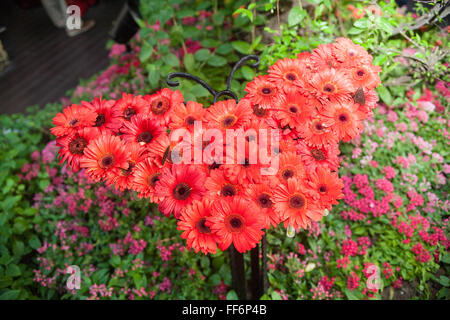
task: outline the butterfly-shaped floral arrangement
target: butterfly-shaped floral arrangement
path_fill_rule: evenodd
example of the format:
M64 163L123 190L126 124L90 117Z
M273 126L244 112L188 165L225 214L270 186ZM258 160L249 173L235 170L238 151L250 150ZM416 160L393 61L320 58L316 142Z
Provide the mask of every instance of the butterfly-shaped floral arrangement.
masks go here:
M312 221L319 221L342 197L343 184L337 173L339 165L339 141L348 141L358 136L363 128L363 120L370 117L378 99L374 88L380 84L379 74L381 67L372 65L372 56L362 47L345 38L340 38L334 43L321 45L310 53L303 52L293 59L281 59L269 68L267 75L258 76L246 86L244 99L220 100L207 107L193 101L185 101L180 91L166 88L154 94L141 96L123 93L122 98L116 101L97 98L90 102L68 106L54 117L51 132L56 136L60 151L61 163L66 162L75 172L82 168L93 181L102 181L121 190L135 190L139 197L158 204L163 215L176 217L182 239L186 239L188 248L205 254L227 249L232 244L241 253L253 248L258 244L266 230L281 223L290 230L297 230L311 226ZM265 161L257 157L262 151L266 156ZM226 140L229 132L236 137Z

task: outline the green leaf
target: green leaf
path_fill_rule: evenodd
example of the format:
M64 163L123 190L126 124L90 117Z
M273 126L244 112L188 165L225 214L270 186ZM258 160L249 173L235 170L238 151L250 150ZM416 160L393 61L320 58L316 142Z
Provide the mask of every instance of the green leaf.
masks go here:
M355 20L354 25L356 28L365 29L368 27L368 20L366 19L360 19L356 21Z
M278 292L274 291L271 293L271 296L272 300L282 300L282 299Z
M159 84L160 74L159 70L154 66L151 67L149 72L148 79L152 88L156 88Z
M204 48L195 52L194 56L195 58L195 60L202 62L208 60L210 58L211 54L209 50L205 48Z
M227 293L226 298L228 300L238 300L238 297L235 291L233 290L231 290Z
M250 67L246 65L242 67L241 71L243 75L246 80L251 80L255 77L255 73L253 69Z
M349 300L360 300L364 297L363 296L360 291L354 290L356 291L351 291L347 288L345 288L344 292Z
M381 85L377 88L377 91L380 97L387 105L391 105L393 100L390 92L387 88Z
M183 58L183 63L187 71L191 73L194 71L195 63L194 55L190 53L187 53Z
M244 8L240 8L236 10L235 10L233 14L233 15L237 15L237 14L245 16L252 22L253 22L253 15L252 11Z
M144 62L149 59L152 54L153 50L153 47L146 42L145 42L141 49L140 53L139 58L141 62Z
M227 60L223 57L217 55L213 55L208 61L208 65L215 67L219 67L223 66L227 64Z
M251 48L250 44L244 41L233 41L231 44L234 49L243 54L250 54L251 52Z
M11 277L16 277L20 275L21 273L20 269L17 265L13 264L10 264L7 268L6 274Z
M13 228L15 232L19 233L23 233L29 226L29 222L23 218L21 217L15 218Z
M223 43L225 44L222 44L218 47L217 48L215 52L218 54L223 55L229 54L232 50L232 46L228 43Z
M40 248L42 245L40 239L35 235L33 235L29 241L28 244L29 244L31 248L36 249Z
M210 95L210 93L204 87L199 84L195 84L190 90L193 95L198 98L202 97L206 97Z
M387 33L390 34L393 32L393 28L391 24L389 23L387 19L383 18L380 18L378 24L380 28L381 29Z
M362 33L364 30L358 28L352 27L348 32L349 35L356 35Z
M437 279L438 282L445 287L449 287L450 285L450 280L447 276L441 275L439 279Z
M164 62L172 67L179 67L180 63L178 58L172 53L168 53L162 57L162 59Z
M440 261L446 263L446 264L450 264L450 253L445 253L441 259Z
M215 286L219 284L221 280L220 276L216 273L217 274L213 274L209 279L210 284L211 282L211 285Z
M7 291L1 294L0 296L0 300L14 300L18 298L20 291L21 290L7 290Z
M293 7L289 13L288 18L288 25L290 26L294 26L299 24L304 18L306 16L305 11L305 10L300 7Z
M115 255L113 255L109 261L112 266L116 268L119 267L121 260L121 258L119 256Z
M225 15L223 11L217 11L212 17L213 24L217 26L222 26L224 21Z

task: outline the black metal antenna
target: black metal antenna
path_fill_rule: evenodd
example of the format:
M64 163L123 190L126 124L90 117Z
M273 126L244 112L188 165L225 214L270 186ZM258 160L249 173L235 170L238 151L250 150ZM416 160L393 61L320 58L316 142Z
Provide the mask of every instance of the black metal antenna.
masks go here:
M256 68L259 66L260 62L259 56L255 55L248 55L243 57L234 65L228 78L227 85L227 89L220 91L215 90L203 80L191 74L182 72L178 72L170 73L166 78L166 82L169 86L174 87L179 85L179 82L175 80L175 81L171 80L174 78L186 78L195 81L201 85L211 93L214 97L213 103L216 103L218 98L222 96L228 96L234 99L237 104L238 100L237 95L231 91L231 84L233 76L237 69L243 66L249 60L255 60L255 62L249 65L254 68Z

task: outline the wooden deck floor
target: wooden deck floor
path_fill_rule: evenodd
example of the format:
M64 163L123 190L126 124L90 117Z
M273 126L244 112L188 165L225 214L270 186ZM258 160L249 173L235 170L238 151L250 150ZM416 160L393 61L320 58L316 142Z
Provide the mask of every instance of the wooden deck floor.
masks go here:
M72 38L68 37L63 29L55 28L42 6L25 10L21 9L11 0L1 0L0 5L0 23L8 28L0 37L12 63L8 69L0 75L0 113L12 113L23 112L28 106L35 105L43 106L47 103L59 101L66 93L70 89L75 87L81 78L87 78L106 67L108 63L108 54L105 47L112 24L119 14L123 1L119 0L103 0L88 11L86 18L96 20L96 26L87 32Z

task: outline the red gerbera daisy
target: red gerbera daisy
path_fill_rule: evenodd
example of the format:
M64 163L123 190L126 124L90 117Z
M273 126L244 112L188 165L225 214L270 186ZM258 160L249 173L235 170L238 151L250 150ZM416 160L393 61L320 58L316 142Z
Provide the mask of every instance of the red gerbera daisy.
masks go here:
M73 172L77 172L79 169L79 163L80 159L84 156L84 152L90 141L98 137L98 132L94 128L88 127L80 129L75 133L61 137L57 139L57 144L62 147L59 151L60 163L62 163L67 160L66 164L71 166Z
M316 72L321 73L332 68L336 68L338 64L336 59L333 54L333 48L334 48L333 44L321 44L314 50L309 58Z
M364 114L358 111L358 105L350 103L346 103L344 104L338 104L328 107L322 114L325 120L325 124L335 133L339 140L348 141L356 137L362 129L363 125L362 121L364 118Z
M352 92L356 91L360 86L366 89L371 90L378 86L381 82L378 74L381 70L380 66L367 65L359 64L351 68L343 69L344 74L346 75L352 85Z
M183 209L178 222L178 230L182 230L181 238L186 239L187 248L189 249L194 248L196 253L200 251L206 254L210 253L215 254L217 250L216 236L206 224L207 219L211 214L211 201L207 199L203 199L202 201L195 201L190 205Z
M176 164L178 165L173 165L171 169L165 168L163 170L160 178L156 184L156 196L162 199L159 204L159 209L164 215L169 216L173 213L176 219L179 217L182 208L190 204L195 200L200 200L205 195L206 191L205 186L206 175L200 166L190 165Z
M341 71L337 71L334 69L326 69L321 72L317 73L311 78L310 83L313 90L313 94L320 100L322 104L328 104L329 101L336 102L343 102L347 101L351 98L350 94L352 91L352 87L351 83L347 79L349 78Z
M274 192L273 199L275 203L275 209L283 218L286 227L290 226L296 229L302 228L305 229L311 224L310 220L317 221L321 219L323 213L317 205L318 196L315 190L314 190L303 182L295 178L293 178L288 180L286 184L282 184L277 187Z
M341 64L342 67L353 67L354 65L362 63L362 64L367 65L372 63L372 56L361 46L353 43L350 39L346 38L338 38L336 42L334 43L333 48L333 53L336 58Z
M338 143L336 143L320 146L311 146L303 141L299 141L297 147L298 152L305 166L306 171L315 171L317 167L323 167L328 168L332 171L338 170L339 165L339 161L338 156L340 152L339 148Z
M316 190L319 197L320 206L326 208L330 210L333 204L338 204L337 199L341 199L344 197L342 193L343 185L344 187L342 180L339 178L337 173L333 172L325 168L319 167L314 171L309 172L310 180L305 181L312 189Z
M144 96L150 105L149 107L150 111L154 117L160 121L161 125L169 125L173 113L171 109L178 105L184 101L184 97L179 90L174 91L168 88L164 88L155 94Z
M221 198L232 197L241 194L241 187L237 184L230 182L225 176L223 170L212 170L209 177L206 178L205 186L209 197L214 199Z
M234 197L229 200L221 200L213 203L211 212L211 216L207 220L206 225L211 228L211 231L217 235L220 250L226 250L232 243L238 252L242 253L255 247L262 238L264 225L264 218L260 215L256 214L257 210L252 203L240 197Z
M80 159L80 168L86 168L86 174L95 181L98 181L104 178L108 178L116 176L119 173L120 169L128 169L128 153L126 150L124 142L117 136L107 135L103 135L91 141L84 151L85 156Z
M326 119L322 116L316 113L315 112L306 125L298 128L299 133L302 138L304 138L305 142L313 146L321 146L329 144L338 142L338 138L334 132L328 126L325 121Z
M234 155L226 154L224 163L221 167L224 171L225 176L231 181L238 184L259 183L261 179L261 171L262 165L259 156L259 148L257 143L245 141L245 150L240 151L238 143L234 145Z
M137 191L139 198L149 198L151 202L158 202L159 198L155 197L155 187L157 182L160 178L162 169L162 165L156 161L150 158L147 158L137 164L134 171L134 178L133 189Z
M281 141L280 139L278 146L271 146L271 149L274 155L280 154L291 151L296 150L296 144L294 140L290 139L287 140L283 139Z
M141 114L148 114L148 103L144 100L142 96L138 95L139 96L134 96L130 94L123 93L122 98L117 101L114 106L114 112L122 116L125 120L129 121L135 116Z
M118 174L110 178L110 182L119 190L132 189L134 184L134 177L136 169L136 165L143 160L143 155L145 151L144 147L137 143L132 142L127 144L127 150L129 154L127 161L128 161L128 168L119 170Z
M268 74L263 76L259 76L247 84L245 91L249 93L246 96L246 98L250 99L254 105L259 105L259 107L266 108L277 106L280 98L283 94L275 83L269 80Z
M75 133L81 128L85 127L89 127L94 125L96 118L96 114L90 109L86 107L73 104L69 107L64 108L62 113L58 113L52 120L55 127L51 128L51 133L58 137Z
M107 100L99 98L95 98L92 102L83 101L82 104L87 107L93 110L97 115L94 127L98 129L100 133L106 130L110 130L115 133L118 132L122 124L122 119L120 114L117 109L113 108L115 101L113 100Z
M120 131L124 134L120 137L125 141L138 143L143 146L147 149L151 149L153 144L165 134L164 128L159 124L158 120L153 118L149 118L142 114L134 117L128 122L124 122L124 126Z
M292 90L288 90L286 94L285 98L281 99L276 112L275 116L280 122L281 127L289 126L291 128L297 128L305 125L307 121L312 114L316 107L316 105L311 104L314 100L306 96L301 94L297 91Z
M202 121L206 111L202 104L192 101L188 101L186 105L184 103L180 103L174 107L172 118L169 127L172 129L182 128L186 128L191 131L195 130L194 129L194 125L195 121Z
M314 65L311 59L311 56L312 54L308 52L302 52L298 54L297 55L297 59L301 64L308 72L305 78L307 78L310 76L314 69Z
M304 168L300 156L293 151L285 152L279 155L279 168L276 176L281 182L285 182L289 179L294 177L299 179L303 179L305 175Z
M250 201L252 201L258 209L257 214L261 214L264 218L264 228L269 229L271 225L275 227L281 222L281 218L279 214L274 210L274 203L272 200L273 192L273 188L269 184L264 183L260 184L253 184L249 186L246 190L246 195Z
M285 58L277 61L274 65L270 66L268 70L269 74L268 79L273 82L279 87L282 88L287 87L296 88L298 84L302 84L306 71L306 67L301 63L299 59L293 59Z
M227 129L237 129L242 127L250 118L252 112L249 101L244 99L237 104L235 100L229 99L230 100L219 101L214 104L207 109L205 116L205 120L208 124L209 127L218 128L224 131Z

